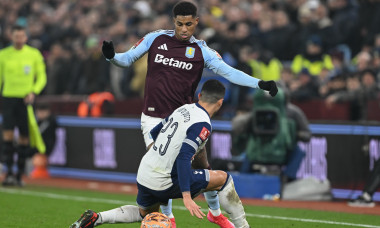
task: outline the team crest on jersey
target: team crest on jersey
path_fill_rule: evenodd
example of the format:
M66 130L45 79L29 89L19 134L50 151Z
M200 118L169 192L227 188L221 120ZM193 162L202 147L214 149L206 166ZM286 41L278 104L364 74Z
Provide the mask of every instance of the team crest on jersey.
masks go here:
M24 74L26 74L26 75L30 73L31 71L31 66L26 65L25 67L24 65Z
M189 58L194 58L195 50L195 48L189 47L187 47L186 50L185 56Z
M200 138L204 141L209 137L210 133L210 131L206 128L204 126L200 134L199 135Z

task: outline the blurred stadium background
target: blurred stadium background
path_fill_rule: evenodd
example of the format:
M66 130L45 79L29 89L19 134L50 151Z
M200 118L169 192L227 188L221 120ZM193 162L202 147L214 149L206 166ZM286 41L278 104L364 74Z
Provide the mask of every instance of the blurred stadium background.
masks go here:
M200 21L196 34L196 38L205 40L211 48L217 50L228 64L255 77L267 80L276 80L286 90L290 101L301 109L309 120L312 137L308 143L301 142L297 145L307 152L297 173L297 180L308 179L318 184L322 183L321 194L330 193L329 200L340 201L356 197L361 191L376 160L380 157L380 1L335 0L205 0L197 2ZM144 154L144 144L140 129L140 121L146 66L144 57L130 68L126 69L115 67L105 60L101 52L101 42L106 39L114 41L116 52L124 52L148 32L160 29L173 29L171 11L177 0L145 0L141 1L121 0L0 0L0 49L10 45L10 28L16 24L28 27L29 44L39 49L46 60L48 81L46 87L35 103L50 106L58 122L55 145L50 155L48 168L51 179L68 178L134 184L139 161ZM213 122L214 133L207 147L212 167L230 171L236 179L237 190L242 197L273 199L273 195L281 192L281 180L276 169L266 163L251 174L239 174L243 156L234 147L231 120L241 112L250 112L254 106L253 98L255 91L234 85L205 69L202 81L212 78L220 79L228 88L225 105ZM101 115L95 117L90 114L78 118L78 106L83 102L88 102L89 96L97 92L110 92L115 98L103 103ZM27 184L47 185L27 177ZM380 194L376 193L373 200L380 201Z

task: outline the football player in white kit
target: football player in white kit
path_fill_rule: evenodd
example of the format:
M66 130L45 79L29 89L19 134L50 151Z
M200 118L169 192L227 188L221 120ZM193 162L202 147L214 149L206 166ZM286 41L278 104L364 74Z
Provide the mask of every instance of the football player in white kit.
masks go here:
M138 189L137 202L138 206L127 205L107 211L97 213L88 209L70 228L87 228L106 223L130 223L142 221L143 217L149 213L159 211L159 206L167 204L169 199L176 198L183 198L184 205L192 215L202 219L205 215L192 199L201 193L209 191L218 191L220 203L229 216L232 226L239 228L249 228L245 215L244 208L235 190L232 177L224 171L203 169L191 169L191 162L196 153L202 149L207 141L212 131L210 118L219 110L222 105L225 92L223 84L216 80L210 80L205 82L199 95L199 103L184 105L175 110L170 116L166 118L151 131L151 135L154 141L153 145L144 156L141 161L137 175L137 183Z

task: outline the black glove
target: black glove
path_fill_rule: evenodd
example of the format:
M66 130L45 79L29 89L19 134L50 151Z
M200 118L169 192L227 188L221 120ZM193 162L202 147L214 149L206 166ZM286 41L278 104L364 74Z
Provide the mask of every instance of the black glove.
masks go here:
M259 88L263 90L269 91L269 94L273 97L277 94L278 90L276 83L273 80L267 81L260 80L258 83Z
M115 53L113 43L112 41L105 41L104 39L102 47L102 52L105 58L110 59L112 59L115 55Z

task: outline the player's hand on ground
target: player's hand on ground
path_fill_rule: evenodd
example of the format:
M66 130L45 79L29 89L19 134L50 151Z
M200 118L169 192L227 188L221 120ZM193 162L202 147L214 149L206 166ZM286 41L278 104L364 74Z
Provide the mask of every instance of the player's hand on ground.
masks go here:
M105 58L110 59L112 59L115 55L115 53L113 43L112 41L105 41L104 39L102 47L102 52L105 57Z
M192 197L184 197L183 199L184 205L189 211L192 216L195 216L201 219L206 215L201 211L201 207L196 204L191 198Z
M267 81L260 80L258 83L259 88L263 90L269 91L269 94L273 97L277 94L278 90L276 83L273 80Z

